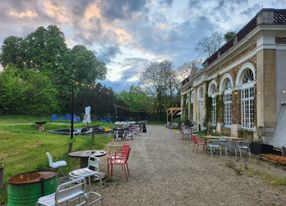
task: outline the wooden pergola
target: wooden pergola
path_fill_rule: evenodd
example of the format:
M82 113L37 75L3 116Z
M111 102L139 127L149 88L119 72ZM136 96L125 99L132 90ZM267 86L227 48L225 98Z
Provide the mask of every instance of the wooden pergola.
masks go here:
M166 110L167 112L167 124L169 121L169 116L171 118L171 122L173 122L174 116L180 112L181 112L182 108L181 110L181 107L170 107Z

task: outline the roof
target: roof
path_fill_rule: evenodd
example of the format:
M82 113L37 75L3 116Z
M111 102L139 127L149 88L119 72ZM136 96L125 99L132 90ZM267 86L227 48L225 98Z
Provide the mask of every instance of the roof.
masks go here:
M286 9L275 9L269 8L267 9L263 9L258 12L242 29L238 31L235 37L227 42L221 47L212 55L203 62L203 66L206 68L218 59L225 53L235 45L243 39L253 30L259 25L265 24L272 25L286 25ZM182 85L185 85L191 78L190 76L188 77L182 81Z

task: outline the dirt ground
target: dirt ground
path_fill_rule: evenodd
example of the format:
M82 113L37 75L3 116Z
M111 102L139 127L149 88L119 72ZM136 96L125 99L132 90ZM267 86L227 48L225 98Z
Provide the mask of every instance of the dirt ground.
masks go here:
M130 143L132 148L129 161L129 165L131 176L128 182L123 178L121 168L115 168L113 179L105 181L103 188L99 192L103 195L104 201L104 205L129 206L157 206L182 205L203 206L207 205L222 206L256 206L285 205L286 201L286 197L285 188L275 187L256 176L252 176L245 174L239 174L232 168L231 164L240 165L245 165L245 159L239 160L234 157L223 157L221 158L217 155L211 156L201 151L196 153L191 150L193 145L190 141L182 140L177 132L166 128L162 126L147 126L147 133L141 133L132 140L124 141ZM252 157L245 166L264 169L282 177L286 177L285 170L270 164ZM123 144L123 140L109 143L107 150L112 149ZM106 172L106 160L102 158L102 170Z

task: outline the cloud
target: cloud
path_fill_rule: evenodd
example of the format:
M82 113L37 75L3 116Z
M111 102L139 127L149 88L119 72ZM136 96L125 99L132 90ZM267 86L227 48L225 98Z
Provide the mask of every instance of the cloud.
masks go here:
M122 92L120 91L126 90L130 88L130 86L134 84L134 82L132 83L127 82L123 81L116 81L105 80L101 81L97 81L103 85L106 85L104 86L109 87L113 89L113 91L118 92Z
M109 19L113 20L118 19L123 19L130 18L135 12L139 12L145 5L147 1L145 0L119 0L121 1L115 0L111 0L105 1L107 0L103 0L101 1L100 2L100 6L102 10L104 15Z
M118 45L113 46L107 47L106 47L99 50L97 58L101 61L106 62L104 63L109 63L113 60L112 59L116 57L116 55L121 54L122 54L122 53Z
M67 45L71 47L77 44L83 44L89 49L95 52L98 59L105 62L108 68L107 83L117 90L121 88L126 88L129 84L138 82L140 74L151 61L172 60L174 67L201 57L195 49L198 41L205 36L209 36L213 32L217 31L223 33L230 31L237 31L245 25L262 7L261 3L266 8L285 8L286 0L269 0L265 1L257 0L210 0L206 1L196 0L182 0L178 1L168 0L80 0L59 1L55 0L1 0L0 5L0 46L4 39L11 35L23 37L40 26L57 25L65 33Z

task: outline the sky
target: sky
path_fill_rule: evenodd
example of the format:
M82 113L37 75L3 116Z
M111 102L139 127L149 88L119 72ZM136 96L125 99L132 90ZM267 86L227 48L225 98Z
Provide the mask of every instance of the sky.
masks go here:
M151 62L166 60L172 61L174 69L183 63L202 58L203 54L197 51L197 43L204 37L214 32L225 33L229 31L238 31L262 8L278 8L282 9L286 7L286 0L0 0L0 47L5 38L12 35L21 37L25 36L40 26L56 25L64 32L67 44L71 49L74 45L82 44L95 53L97 59L105 62L108 68L106 80L100 82L118 92L129 88L130 85L138 83L141 74Z

